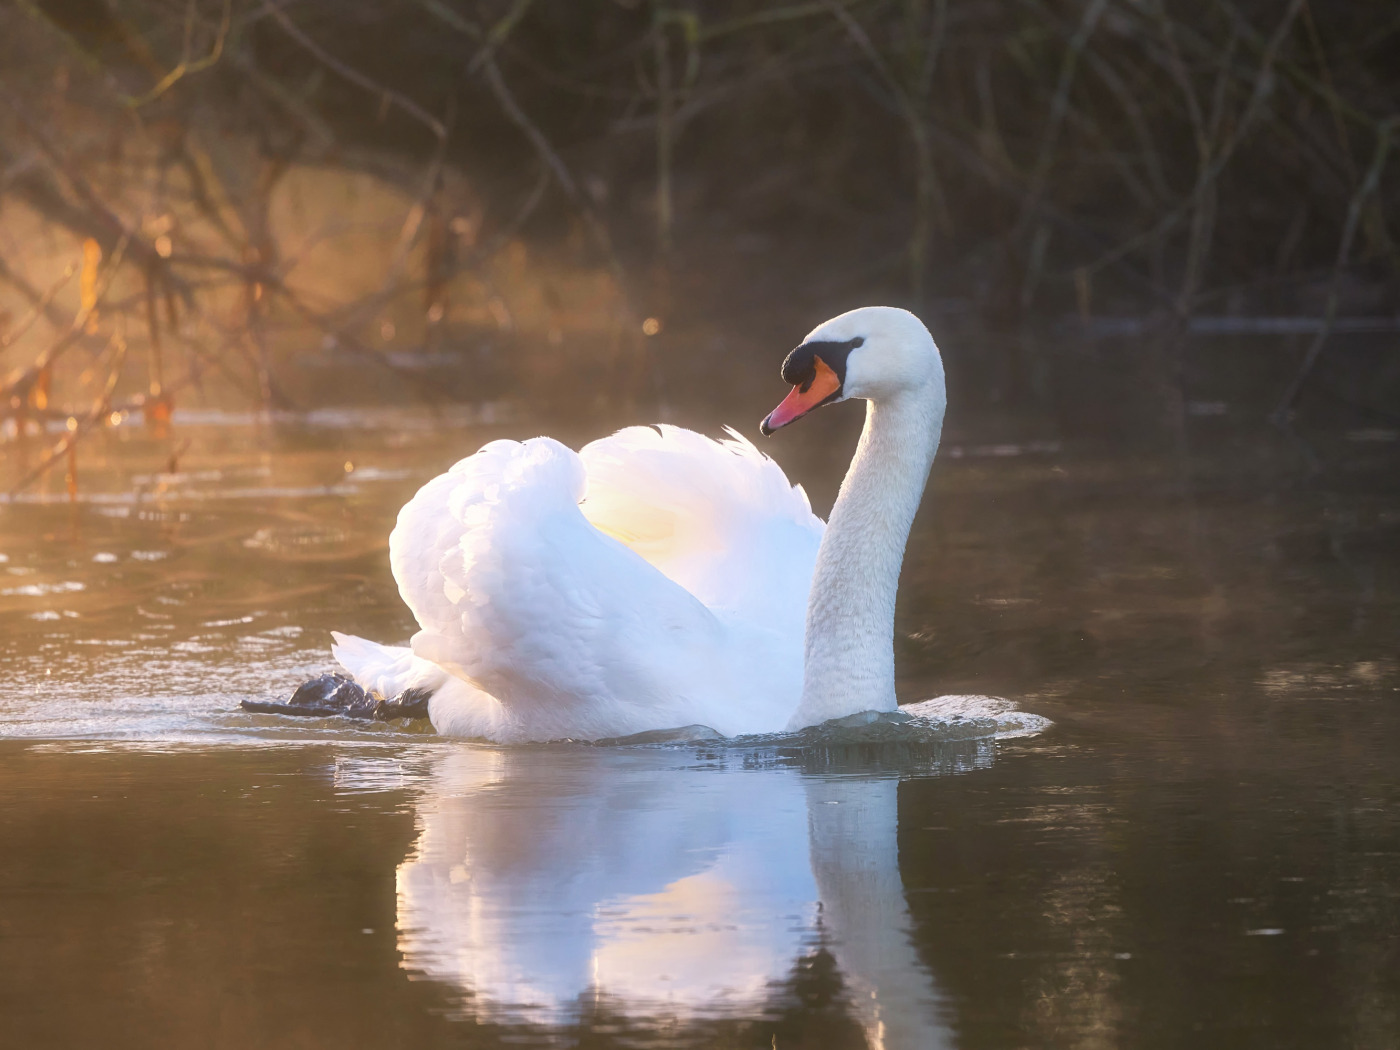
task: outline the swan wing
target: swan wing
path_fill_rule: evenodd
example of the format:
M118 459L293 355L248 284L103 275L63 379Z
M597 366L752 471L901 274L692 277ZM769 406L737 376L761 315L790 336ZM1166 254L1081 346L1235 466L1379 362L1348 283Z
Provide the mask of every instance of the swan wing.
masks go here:
M812 511L803 488L791 484L780 467L734 430L722 442L677 426L631 427L587 445L580 454L588 473L587 495L581 511L598 529L620 540L715 611L747 623L764 625L801 644L807 597L824 525Z
M499 700L508 722L496 739L596 738L703 721L722 732L736 731L717 723L736 699L728 683L737 679L736 657L754 648L737 639L699 599L627 546L590 525L578 508L587 484L584 461L575 452L548 437L523 442L495 441L425 485L402 510L390 540L391 563L400 591L421 626L411 643L412 651Z

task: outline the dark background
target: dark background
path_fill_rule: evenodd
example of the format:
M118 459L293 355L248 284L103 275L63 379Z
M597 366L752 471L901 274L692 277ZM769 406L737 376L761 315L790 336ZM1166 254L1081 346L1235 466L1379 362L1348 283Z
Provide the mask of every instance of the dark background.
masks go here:
M949 360L954 406L995 419L1051 415L1062 430L1179 444L1185 418L1221 401L1247 405L1252 419L1384 428L1396 422L1400 360L1393 351L1400 297L1395 142L1400 104L1400 20L1390 3L875 0L754 3L603 2L34 0L0 10L0 408L11 439L75 418L78 444L115 411L139 412L158 425L181 407L216 405L291 411L383 399L524 402L547 419L728 418L765 411L781 354L824 317L872 301L908 306L927 318ZM64 460L20 440L21 477Z

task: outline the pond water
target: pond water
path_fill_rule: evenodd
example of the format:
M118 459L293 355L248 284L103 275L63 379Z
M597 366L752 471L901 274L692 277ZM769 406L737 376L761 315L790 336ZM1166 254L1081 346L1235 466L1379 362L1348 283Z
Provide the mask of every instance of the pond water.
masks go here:
M329 629L397 642L414 629L387 573L387 535L399 506L423 480L489 439L542 429L477 411L298 416L271 426L219 414L180 418L170 439L122 426L84 452L76 503L57 481L0 505L0 1003L5 1043L17 1046L211 1047L662 1046L745 1047L1393 1047L1400 1043L1400 459L1388 431L1335 435L1343 466L1310 476L1284 436L1236 432L1206 411L1171 456L1044 434L949 433L909 550L899 612L900 693L910 701L949 692L999 695L1054 722L1037 736L956 741L911 752L862 748L811 756L718 748L479 747L394 725L282 720L240 712L239 699L279 697L330 665ZM825 509L851 447L853 418L831 416L779 434L770 449Z

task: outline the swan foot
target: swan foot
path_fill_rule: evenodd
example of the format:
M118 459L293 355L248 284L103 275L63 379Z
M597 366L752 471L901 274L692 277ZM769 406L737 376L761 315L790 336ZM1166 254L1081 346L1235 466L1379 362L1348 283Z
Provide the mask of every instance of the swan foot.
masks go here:
M362 718L370 718L380 698L367 693L348 676L340 673L326 673L303 683L286 702L242 700L240 707L249 711L299 717L322 717L339 715Z
M415 687L406 689L391 699L385 700L381 699L375 706L372 715L373 719L386 721L394 718L429 719L428 704L433 693L429 690Z
M376 693L365 691L348 676L337 672L324 674L303 683L286 702L242 700L240 707L253 712L302 717L321 717L338 716L386 721L397 718L428 719L428 703L431 691L410 687L388 701Z

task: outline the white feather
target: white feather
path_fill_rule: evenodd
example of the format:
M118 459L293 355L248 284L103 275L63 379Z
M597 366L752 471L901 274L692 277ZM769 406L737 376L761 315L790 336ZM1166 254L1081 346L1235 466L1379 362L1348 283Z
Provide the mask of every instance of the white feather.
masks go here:
M411 685L435 690L428 710L439 732L508 742L617 736L659 728L703 723L726 735L780 730L796 707L801 689L803 613L822 527L801 490L790 485L778 466L736 435L722 443L679 428L637 428L592 443L579 455L551 438L493 442L425 485L401 511L390 541L391 564L399 589L420 627L407 649L338 636L334 654L360 685L390 696Z

